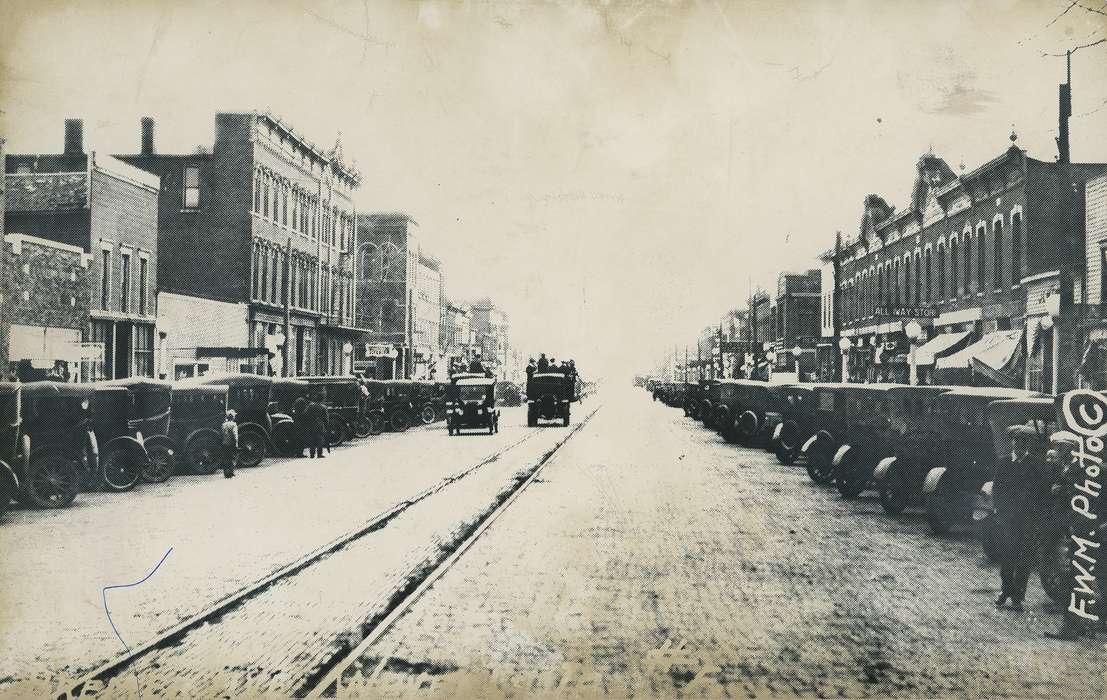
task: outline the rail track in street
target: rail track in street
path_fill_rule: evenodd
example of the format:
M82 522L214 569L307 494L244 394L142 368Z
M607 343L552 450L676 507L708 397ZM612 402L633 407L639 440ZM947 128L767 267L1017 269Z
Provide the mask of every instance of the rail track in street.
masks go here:
M441 479L428 488L380 512L359 526L209 606L138 646L65 684L54 696L63 699L135 692L128 675L135 672L139 696L143 695L143 665L155 670L161 667L160 657L171 655L192 643L199 648L204 642L195 639L201 629L206 635L218 630L229 616L244 614L248 605L254 609L279 608L280 594L274 590L301 580L334 555L376 541L369 536L384 531L399 518L438 494L489 465L501 461L543 432L529 428L524 435L477 462ZM328 651L282 693L301 697L314 695L322 683L332 685L335 671L343 668L342 662L360 649L362 640L379 637L407 606L450 566L536 476L544 463L596 413L598 405L525 470L504 491L496 492L493 502L446 544L428 547L430 561L423 561L410 571L397 590L391 591L383 608L364 618L350 629L334 629ZM302 656L307 659L316 650L310 650Z

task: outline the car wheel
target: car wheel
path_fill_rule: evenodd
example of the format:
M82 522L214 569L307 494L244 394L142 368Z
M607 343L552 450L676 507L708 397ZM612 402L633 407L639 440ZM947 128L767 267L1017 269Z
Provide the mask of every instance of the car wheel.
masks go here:
M384 413L378 411L369 416L368 421L370 429L370 435L379 435L383 433L386 428L386 423Z
M927 519L933 533L940 535L946 535L963 519L964 509L953 489L945 480L940 480L934 492L928 495L926 502L926 509Z
M437 420L437 415L433 406L429 405L426 405L422 407L420 414L420 419L425 426L433 423Z
M336 414L328 414L328 436L329 442L332 447L336 447L345 443L349 435L347 423L342 417Z
M391 415L389 419L389 425L394 432L403 432L407 430L410 424L409 418L406 410L402 409L396 409Z
M907 489L903 477L897 469L892 468L880 483L879 494L880 502L886 514L896 516L902 513L906 507L908 499Z
M297 427L294 421L290 420L282 420L273 426L272 440L279 455L289 457L303 452L303 444Z
M257 467L265 458L267 453L266 437L257 429L240 430L239 445L236 461L236 466L243 468Z
M794 463L796 459L796 451L778 442L774 450L777 460L782 465L790 465Z
M853 457L848 452L836 471L835 485L843 498L849 500L856 498L864 491L867 481L863 473L863 469L859 463L860 457Z
M184 450L185 458L193 473L203 475L212 474L220 465L221 453L221 437L214 431L202 431L189 436L186 442Z
M156 436L145 440L144 444L149 458L149 464L142 470L141 479L147 483L163 483L171 477L175 469L175 451L173 443L167 438L163 436Z
M22 486L24 499L33 507L44 509L53 509L64 508L71 504L79 490L81 463L81 456L77 454L50 450L31 457L27 477Z
M367 416L361 416L357 421L353 430L355 437L362 439L372 435L372 428L370 420Z
M808 451L806 467L809 477L816 484L827 486L833 483L834 474L832 462L832 446L821 440L814 443Z
M140 480L144 466L145 457L135 446L124 446L110 450L104 458L102 463L101 476L106 489L113 492L125 492L131 490Z

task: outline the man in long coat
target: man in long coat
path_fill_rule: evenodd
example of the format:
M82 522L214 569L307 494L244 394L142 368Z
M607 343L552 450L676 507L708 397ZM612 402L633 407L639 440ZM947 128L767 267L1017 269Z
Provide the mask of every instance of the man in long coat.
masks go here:
M1042 459L1031 452L1031 441L1038 434L1027 425L1015 425L1007 429L1011 444L1011 457L1000 462L993 482L993 493L1001 569L1001 591L995 605L1000 608L1010 599L1012 609L1021 611L1031 570L1036 558L1042 493L1047 479L1046 466Z

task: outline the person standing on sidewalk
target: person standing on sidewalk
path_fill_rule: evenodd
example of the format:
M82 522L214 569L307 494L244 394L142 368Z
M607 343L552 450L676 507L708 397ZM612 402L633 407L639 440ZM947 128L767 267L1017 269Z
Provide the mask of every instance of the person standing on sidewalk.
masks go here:
M228 410L221 428L222 432L222 463L224 478L234 478L234 468L237 457L239 442L238 426L236 420L236 411Z
M995 506L1001 570L1001 591L995 606L1000 608L1010 599L1012 610L1021 611L1030 574L1037 552L1042 486L1046 470L1040 458L1031 454L1030 445L1037 432L1025 425L1016 425L1008 429L1011 445L1011 457L998 465L993 484L993 498Z
M315 395L304 411L309 452L309 458L324 458L324 445L329 449L329 441L327 440L328 416L327 407Z

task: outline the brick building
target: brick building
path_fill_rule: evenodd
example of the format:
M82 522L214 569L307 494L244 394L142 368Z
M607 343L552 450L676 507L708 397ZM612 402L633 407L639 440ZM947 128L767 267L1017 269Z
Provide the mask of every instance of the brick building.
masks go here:
M12 311L23 323L11 322L8 343L8 362L43 367L53 361L68 366L71 377L87 381L135 376L154 376L158 245L157 226L158 178L109 156L85 152L81 120L65 120L65 147L62 154L10 154L5 157L5 230L14 283L25 285L13 300L24 297L22 309Z
M415 377L430 378L446 371L448 366L443 347L444 341L442 323L445 314L446 302L444 283L444 275L440 261L420 249L416 278L414 299L415 303L414 315L415 327L414 337L415 353Z
M1085 187L1085 257L1086 281L1083 286L1085 306L1081 316L1084 343L1079 372L1082 385L1101 390L1107 389L1107 173L1088 180Z
M357 233L352 192L360 186L360 173L344 160L340 141L325 151L270 113L220 113L215 116L214 146L186 154L162 154L155 151L153 120L143 118L139 153L117 157L162 179L157 211L159 238L164 254L158 269L163 358L160 374L178 378L219 370L295 375L348 373L352 368L352 342L361 333L354 323L353 249Z
M994 159L958 177L941 158L929 153L919 158L909 204L899 212L877 195L866 197L857 237L843 245L838 283L842 336L851 341L845 369L853 381L907 381L910 344L904 330L913 318L924 328L917 342L916 360L924 381L963 384L999 384L1051 391L1071 388L1074 372L1054 371L1056 363L1074 367L1080 353L1074 332L1074 281L1083 263L1082 183L1105 166L1040 162L1013 145Z
M492 370L499 379L506 379L510 371L509 353L511 348L509 338L510 328L509 317L488 298L482 298L471 302L471 323L476 335L482 361L486 368ZM556 358L565 360L569 358Z
M359 215L358 220L359 233L356 272L356 325L364 330L355 348L355 368L378 378L410 377L414 367L413 338L415 330L414 306L419 260L418 223L407 214L379 212Z
M774 371L794 372L796 368L796 358L793 352L797 345L803 349L800 359L800 372L807 373L816 371L815 347L821 332L821 320L820 305L822 300L821 285L821 269L812 269L802 273L784 273L779 274L775 308L775 330L773 344L776 359Z

